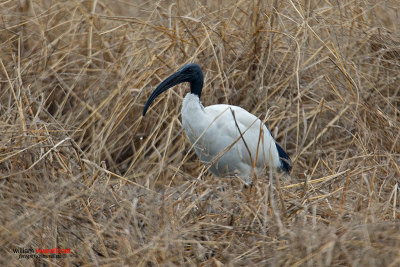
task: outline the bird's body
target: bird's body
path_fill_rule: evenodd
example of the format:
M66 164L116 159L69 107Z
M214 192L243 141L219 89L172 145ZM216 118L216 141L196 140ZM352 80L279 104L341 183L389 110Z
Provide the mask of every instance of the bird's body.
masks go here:
M208 106L204 108L201 104L199 98L194 94L188 93L183 100L182 111L182 125L190 141L194 146L196 153L202 162L207 165L214 162L210 168L211 172L218 176L228 177L237 175L248 184L253 170L260 174L267 166L270 157L273 159L272 166L279 167L281 165L277 148L273 139L269 131L261 121L255 116L240 107L222 104ZM229 147L225 153L222 152ZM256 160L255 168L253 167Z
M237 106L220 104L203 107L200 101L201 90L203 83L203 75L199 66L193 63L183 66L181 70L164 80L155 90L149 98L142 113L145 114L149 105L160 93L177 84L183 82L190 82L191 86L191 92L187 94L184 98L181 111L183 128L190 141L194 146L196 153L202 162L207 165L211 164L210 171L218 176L227 177L239 176L245 183L249 184L253 173L263 174L268 165L290 172L291 164L290 159L280 146L276 143L267 127L256 116Z

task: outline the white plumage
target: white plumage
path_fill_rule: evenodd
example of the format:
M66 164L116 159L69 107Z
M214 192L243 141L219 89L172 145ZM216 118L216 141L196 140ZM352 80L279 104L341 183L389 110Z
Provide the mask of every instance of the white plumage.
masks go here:
M157 87L149 98L143 110L144 116L152 101L161 93L171 87L179 83L185 82L189 82L191 86L191 92L187 94L184 98L181 111L183 128L190 141L194 146L196 153L202 162L207 165L212 164L209 170L217 176L225 177L238 176L247 184L251 183L251 178L254 172L260 175L264 174L269 164L278 169L282 169L289 172L291 167L291 162L288 156L272 137L270 132L260 119L240 107L229 105L221 104L204 107L200 101L200 97L203 85L203 74L200 68L197 64L192 63L184 66L176 73L172 75L165 80Z

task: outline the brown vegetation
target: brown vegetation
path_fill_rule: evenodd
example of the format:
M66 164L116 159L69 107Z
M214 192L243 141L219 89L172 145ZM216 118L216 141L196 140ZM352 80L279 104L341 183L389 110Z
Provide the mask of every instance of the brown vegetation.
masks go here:
M231 0L207 1L85 1L19 0L0 3L0 207L0 265L75 266L107 265L112 266L200 265L345 266L395 266L400 264L399 198L400 158L400 9L397 1L235 1ZM237 179L218 178L207 172L192 150L180 124L181 101L188 90L186 85L178 86L155 101L144 119L140 113L148 96L161 80L187 62L198 62L205 72L205 86L202 97L203 105L226 103L240 106L265 120L276 139L288 152L295 164L290 178L273 173L268 180L260 176L252 188L244 188ZM19 259L14 248L70 248L72 253L61 259Z

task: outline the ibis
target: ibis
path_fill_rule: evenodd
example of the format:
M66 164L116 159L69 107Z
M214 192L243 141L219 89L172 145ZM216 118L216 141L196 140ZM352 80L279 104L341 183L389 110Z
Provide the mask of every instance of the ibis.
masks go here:
M175 85L186 82L190 84L190 92L184 97L181 112L183 128L197 155L213 174L220 177L239 177L247 184L251 184L252 175L263 175L269 166L289 173L293 164L288 155L276 142L268 129L259 118L240 107L226 104L218 104L204 107L200 101L204 80L203 72L198 64L191 63L186 65L160 83L149 97L143 109L143 117L157 96Z

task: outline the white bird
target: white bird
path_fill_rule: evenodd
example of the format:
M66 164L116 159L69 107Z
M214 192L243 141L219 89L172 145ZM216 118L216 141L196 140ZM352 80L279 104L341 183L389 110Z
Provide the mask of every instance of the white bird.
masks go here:
M292 162L284 150L276 143L267 127L257 117L238 106L220 104L204 107L200 101L204 77L200 66L194 63L184 65L181 69L164 80L150 95L143 109L143 117L153 100L164 91L178 84L186 82L190 83L190 92L184 98L181 112L183 128L190 141L194 146L196 154L206 166L211 165L209 169L214 175L222 177L230 177L239 176L246 184L250 184L252 175L263 175L269 165L289 173L292 166Z

